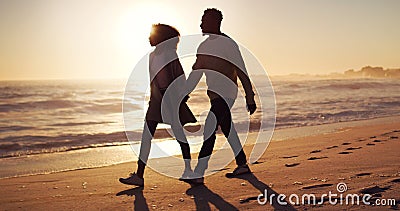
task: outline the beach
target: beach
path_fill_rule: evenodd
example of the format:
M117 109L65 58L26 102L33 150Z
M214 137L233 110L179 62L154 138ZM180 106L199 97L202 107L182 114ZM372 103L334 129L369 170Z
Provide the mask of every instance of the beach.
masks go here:
M137 188L118 183L118 178L125 176L135 168L135 163L131 162L97 168L76 170L48 174L16 177L0 179L1 197L1 210L46 210L50 209L65 210L216 210L308 210L355 209L353 210L398 208L400 201L400 156L398 152L400 144L400 117L394 116L390 118L381 118L354 122L327 124L308 129L308 127L291 129L275 133L267 149L258 161L249 165L253 173L232 179L226 178L224 174L235 169L234 162L205 178L205 185L195 187L158 173L148 168L145 174L145 188ZM360 200L359 204L340 202L340 198L344 198L349 194L357 194L360 198L367 194L371 195L370 204L382 202L389 203L395 201L395 205L366 205ZM272 199L261 205L257 199L259 195L266 193ZM288 200L291 193L300 196L299 204L294 205ZM303 204L301 199L304 194L314 194L316 198ZM283 193L288 206L281 205L276 196ZM332 204L324 194L330 194L338 194L330 200L337 200L336 205ZM338 192L338 183L346 186L345 192ZM253 146L245 146L246 155L250 153ZM254 139L254 131L248 137Z
M0 1L0 24L4 30L0 39L2 45L0 71L0 210L264 210L400 210L400 69L399 65L400 43L399 13L400 1L318 1L308 4L298 1L213 1L67 1Z

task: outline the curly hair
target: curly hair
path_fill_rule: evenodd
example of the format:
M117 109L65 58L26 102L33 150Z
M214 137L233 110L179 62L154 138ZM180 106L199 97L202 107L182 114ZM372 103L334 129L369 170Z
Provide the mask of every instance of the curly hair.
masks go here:
M154 24L152 25L152 29L151 36L155 36L156 38L156 43L154 44L158 45L160 43L172 38L177 37L179 38L180 34L178 30L176 28L166 24L157 23L159 24Z
M215 8L209 8L204 11L204 15L210 17L215 20L219 22L221 22L223 18L222 12L219 10Z

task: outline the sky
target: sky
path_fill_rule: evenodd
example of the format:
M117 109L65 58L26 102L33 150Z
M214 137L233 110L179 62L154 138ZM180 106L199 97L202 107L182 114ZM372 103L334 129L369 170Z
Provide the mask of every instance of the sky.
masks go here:
M121 0L117 1L103 0L0 0L0 80L128 78L135 65L151 48L148 43L148 37L152 23L165 23L176 27L182 35L201 34L199 25L204 9L216 7L223 12L222 31L252 52L260 61L269 75L282 75L291 73L310 74L328 74L332 72L341 72L351 69L357 70L366 65L390 68L400 68L400 0L274 0L232 1L228 0L212 1L151 1Z

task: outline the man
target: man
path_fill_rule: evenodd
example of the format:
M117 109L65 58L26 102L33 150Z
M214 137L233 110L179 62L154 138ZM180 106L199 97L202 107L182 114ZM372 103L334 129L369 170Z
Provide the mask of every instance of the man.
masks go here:
M256 108L252 86L245 67L244 62L237 44L220 30L222 18L222 12L214 8L205 10L200 25L203 35L208 35L207 39L201 43L197 50L196 61L193 66L193 70L188 79L187 84L187 92L191 93L204 73L206 76L206 82L208 87L207 94L211 103L211 108L206 120L204 132L204 141L199 156L199 161L194 171L194 179L185 180L186 182L198 184L204 183L204 173L213 150L216 138L215 134L219 125L234 152L237 167L233 172L226 175L228 177L233 177L251 172L247 164L247 159L232 121L231 109L236 98L238 90L237 80L238 76L245 90L247 109L251 115L255 112Z

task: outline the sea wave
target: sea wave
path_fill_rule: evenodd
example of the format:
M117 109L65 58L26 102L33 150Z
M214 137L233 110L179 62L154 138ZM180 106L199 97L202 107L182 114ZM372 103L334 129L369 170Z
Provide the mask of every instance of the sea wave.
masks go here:
M116 132L108 134L73 134L54 136L41 136L37 135L29 136L11 136L4 138L0 139L0 158L5 157L9 157L33 154L38 154L42 153L66 151L76 149L90 148L104 146L116 145L120 145L120 143L127 143L128 141L126 137L125 132ZM139 139L141 136L141 132L130 132L132 137Z
M26 102L7 104L0 104L0 112L6 112L17 111L28 110L30 111L35 110L50 109L71 108L79 106L84 103L84 102L64 100L44 100L40 101Z
M122 109L123 95L123 84L117 84L113 82L96 83L76 82L8 82L0 85L0 98L2 102L0 109L0 157L20 156L29 154L54 152L97 147L123 143L128 143L124 129ZM276 107L277 111L276 128L296 127L365 119L395 115L400 115L400 80L364 79L349 80L273 81L276 98ZM140 140L143 124L145 101L144 93L133 90L128 90L130 98L124 106L125 111L129 111L133 125L129 125L129 136L133 141ZM203 83L200 89L190 94L188 104L197 117L209 110L210 104L205 92ZM249 129L248 118L244 103L238 100L232 111L238 132L244 132ZM156 131L156 141L162 141L171 137L165 128ZM260 116L259 110L251 118L250 129L259 128ZM200 126L188 126L189 130L198 131ZM270 101L272 96L260 96ZM261 81L266 79L260 78L254 78Z
M16 126L10 125L12 126L1 126L0 128L0 132L15 131L30 130L35 129L35 127L27 126Z
M105 121L101 122L74 122L62 123L47 125L50 126L74 126L91 125L99 125L111 123L115 123L114 122L108 121Z

